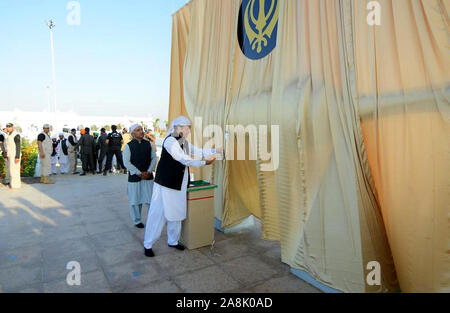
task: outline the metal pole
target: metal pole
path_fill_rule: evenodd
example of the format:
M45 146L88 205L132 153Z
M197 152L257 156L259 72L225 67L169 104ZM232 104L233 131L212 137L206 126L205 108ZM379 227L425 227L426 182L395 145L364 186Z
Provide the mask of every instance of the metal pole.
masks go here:
M48 86L46 87L47 91L47 108L49 114L51 110L51 99L50 101L51 97L50 86Z
M48 28L49 26L50 34L51 51L52 67L52 83L53 89L54 119L55 124L57 121L57 109L56 88L56 77L55 62L54 43L53 32L53 28L57 25L51 20L50 19L47 23ZM56 127L56 124L52 126Z

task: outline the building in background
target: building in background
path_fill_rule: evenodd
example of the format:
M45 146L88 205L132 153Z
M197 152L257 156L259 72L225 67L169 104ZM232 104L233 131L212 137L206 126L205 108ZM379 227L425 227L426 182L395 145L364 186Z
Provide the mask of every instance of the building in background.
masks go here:
M54 134L61 132L68 132L73 128L79 129L83 127L89 127L93 131L99 131L102 127L114 124L119 126L119 128L125 127L129 128L129 126L135 123L140 123L147 127L153 127L155 120L152 115L140 116L106 116L108 115L96 116L80 115L73 111L61 112L35 111L28 111L14 110L12 111L0 111L0 123L4 124L11 122L18 127L20 132L24 138L33 140L42 129L43 124L48 123L52 126L51 132Z

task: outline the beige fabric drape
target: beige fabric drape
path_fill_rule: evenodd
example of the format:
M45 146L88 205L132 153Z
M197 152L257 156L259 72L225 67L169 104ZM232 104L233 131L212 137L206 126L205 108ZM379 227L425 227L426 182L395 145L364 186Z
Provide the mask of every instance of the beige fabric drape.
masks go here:
M371 27L365 22L367 1L351 0L279 0L278 45L271 54L260 60L250 60L243 55L237 42L237 22L240 0L193 0L174 15L174 27L179 28L173 39L172 64L171 111L170 119L184 110L191 119L202 116L204 128L207 124L228 125L280 125L280 167L274 172L260 171L261 161L221 161L199 173L204 178L213 180L218 186L215 199L215 214L224 227L231 227L250 214L262 218L262 238L281 241L282 261L295 268L306 270L321 283L346 292L371 292L396 290L397 284L394 261L403 291L416 291L416 286L425 286L423 291L442 291L448 284L448 253L441 248L448 246L448 224L449 185L444 172L450 164L448 142L444 144L448 122L448 53L448 43L444 38L448 29L448 3L440 1L401 0L395 6L389 1L382 2L384 26ZM382 279L380 287L366 285L367 265L371 260L381 263ZM406 65L419 59L407 56L410 49L428 55L422 59L422 74L411 69ZM404 41L416 35L416 42L401 52L398 46L404 43L391 37L396 33ZM418 143L426 141L430 149L426 161L419 154L423 150L416 146L416 134ZM404 82L415 82L414 90L428 90L419 97L405 92L410 86ZM387 105L397 101L401 104L400 116L394 116ZM414 14L398 13L402 7L414 9ZM416 198L406 199L408 190L416 192ZM395 53L382 47L395 43ZM411 253L421 258L413 267ZM179 64L180 56L185 54L184 67ZM413 72L423 78L408 78ZM408 103L414 96L417 103ZM416 250L415 242L423 246ZM426 271L423 266L435 266ZM380 63L384 55L387 63ZM411 109L422 106L418 112ZM405 58L401 63L392 61ZM393 261L389 242L394 255Z
M181 115L187 115L186 109L184 104L183 89L183 70L186 53L187 41L189 32L190 18L188 4L172 16L172 25L171 70L170 92L169 105L169 126L173 119Z
M419 292L450 292L450 233L449 229L450 205L450 39L449 17L450 1L428 0L417 1L403 0L390 1L384 0L379 2L383 10L381 27L360 27L365 23L364 2L355 1L355 34L357 85L361 121L367 153L383 215L402 291Z

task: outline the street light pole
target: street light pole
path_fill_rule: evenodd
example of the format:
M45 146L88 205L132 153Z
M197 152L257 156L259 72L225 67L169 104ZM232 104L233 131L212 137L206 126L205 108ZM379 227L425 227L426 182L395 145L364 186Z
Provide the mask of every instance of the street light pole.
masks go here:
M51 20L47 21L47 25L50 31L51 54L52 64L52 75L53 95L54 106L55 114L57 110L56 91L56 79L55 62L54 43L53 32L53 28L57 25Z
M47 92L47 110L49 114L51 110L51 95L50 86L46 86Z

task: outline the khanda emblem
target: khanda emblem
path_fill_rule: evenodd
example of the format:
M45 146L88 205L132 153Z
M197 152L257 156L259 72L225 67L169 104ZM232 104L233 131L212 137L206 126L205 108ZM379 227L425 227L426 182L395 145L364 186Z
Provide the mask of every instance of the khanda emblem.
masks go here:
M242 51L249 59L260 59L266 56L275 48L277 35L278 21L279 4L278 0L243 0L241 6L239 14L238 31L238 39Z

